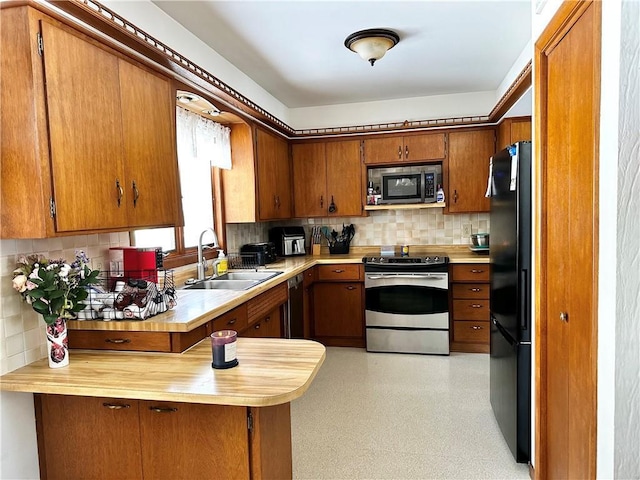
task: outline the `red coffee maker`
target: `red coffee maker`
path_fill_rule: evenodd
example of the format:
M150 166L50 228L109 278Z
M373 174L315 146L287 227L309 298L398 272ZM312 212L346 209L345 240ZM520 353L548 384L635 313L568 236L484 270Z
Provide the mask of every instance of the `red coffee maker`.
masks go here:
M163 261L162 248L158 247L150 248L124 247L113 247L109 249L109 270L110 284L114 284L116 280L126 282L130 279L142 279L157 283L157 271L163 269Z

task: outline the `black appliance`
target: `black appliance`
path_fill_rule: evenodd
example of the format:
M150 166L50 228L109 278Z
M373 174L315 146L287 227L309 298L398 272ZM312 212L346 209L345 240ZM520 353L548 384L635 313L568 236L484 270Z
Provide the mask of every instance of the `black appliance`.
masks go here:
M424 203L425 197L425 191L424 178L422 173L405 173L401 174L386 174L382 175L382 196L381 203L388 204L400 203L404 204L409 203Z
M256 256L257 262L260 266L275 262L277 258L275 245L271 242L262 242L260 243L252 243L243 245L240 250L240 254L255 254Z
M449 355L448 272L448 257L440 253L424 257L363 257L365 273L365 315L367 352L381 352L433 354Z
M288 226L286 227L274 227L269 230L269 241L275 245L277 255L282 257L287 256L304 255L306 254L305 245L305 234L303 226Z
M490 402L503 435L517 462L526 463L530 458L531 422L531 293L531 202L531 142L519 142L494 155L492 162L492 174L490 179L491 199L490 221L491 235L490 262L491 266L490 289Z

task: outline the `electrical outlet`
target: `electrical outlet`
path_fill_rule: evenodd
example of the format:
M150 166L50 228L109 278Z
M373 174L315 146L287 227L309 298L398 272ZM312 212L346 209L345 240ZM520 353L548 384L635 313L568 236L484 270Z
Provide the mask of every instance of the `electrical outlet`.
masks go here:
M462 224L462 232L463 236L470 236L472 233L472 225L467 223L468 224Z

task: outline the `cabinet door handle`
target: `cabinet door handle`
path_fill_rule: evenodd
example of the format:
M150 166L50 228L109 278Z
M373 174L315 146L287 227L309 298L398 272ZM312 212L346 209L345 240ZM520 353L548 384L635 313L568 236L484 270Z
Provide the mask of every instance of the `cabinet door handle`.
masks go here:
M124 193L123 189L120 183L118 178L116 178L117 199L117 203L118 207L120 207Z
M232 319L227 322L227 325L232 325L236 323L237 319L235 318Z
M565 323L568 323L569 317L567 312L561 312L560 315L560 320Z
M139 198L139 191L138 189L135 181L132 182L133 194L133 202L134 208L136 207L138 198Z
M116 338L114 339L109 338L105 339L105 343L121 344L131 343L131 340L127 338Z
M320 207L323 208L324 202L323 195L321 195L320 202Z
M398 159L401 160L402 158L402 148L401 144L398 148Z
M470 272L475 274L479 273L483 273L485 271L481 269L473 269L471 270L470 271Z
M454 202L457 203L458 197L457 190L454 189Z
M332 271L335 273L343 273L346 271L342 269L336 269Z
M470 307L473 308L482 308L482 305L478 304L471 304Z
M405 159L408 159L409 157L409 149L407 144L405 147Z
M110 403L106 402L102 404L104 405L103 406L112 410L128 409L131 406L128 404L124 404Z
M350 285L346 287L346 289L351 291L356 289L357 288L351 285Z
M269 322L271 319L270 315L269 317L268 315L265 319L265 322Z
M178 411L178 409L174 407L166 407L153 406L149 407L149 411L150 410L157 413L173 413Z
M482 328L484 327L475 325L471 327L474 330L479 330L484 329Z
M261 325L260 323L259 323L255 325L254 328L255 329L259 329Z
M482 290L479 288L470 288L469 290L473 292L479 292Z

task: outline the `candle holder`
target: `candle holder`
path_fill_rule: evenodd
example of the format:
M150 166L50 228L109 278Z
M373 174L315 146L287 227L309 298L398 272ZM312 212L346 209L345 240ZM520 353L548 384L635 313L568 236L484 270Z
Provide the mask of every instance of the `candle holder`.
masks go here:
M234 367L238 365L236 345L237 345L237 332L232 330L223 330L214 332L210 335L212 348L212 354L213 358L212 367L218 369L226 369Z

